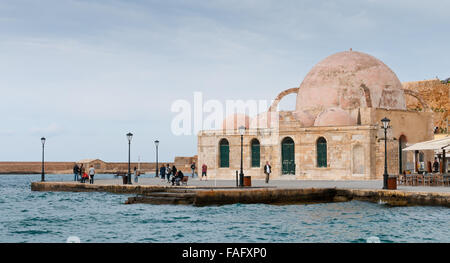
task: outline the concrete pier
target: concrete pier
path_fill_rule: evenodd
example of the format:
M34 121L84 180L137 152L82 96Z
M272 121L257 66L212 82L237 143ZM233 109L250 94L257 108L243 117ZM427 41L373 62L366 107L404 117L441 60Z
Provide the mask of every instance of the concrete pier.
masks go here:
M106 192L118 194L135 194L135 197L129 197L126 203L129 204L137 203L160 204L177 204L201 206L241 203L249 204L253 203L276 204L300 204L334 202L342 202L356 200L374 202L381 202L393 206L412 206L416 205L427 206L439 206L450 207L450 193L446 192L419 192L396 190L366 189L336 188L337 187L321 188L294 188L260 187L245 188L225 187L182 186L156 185L130 185L108 184L96 184L92 185L69 182L35 182L30 185L33 191L102 192Z

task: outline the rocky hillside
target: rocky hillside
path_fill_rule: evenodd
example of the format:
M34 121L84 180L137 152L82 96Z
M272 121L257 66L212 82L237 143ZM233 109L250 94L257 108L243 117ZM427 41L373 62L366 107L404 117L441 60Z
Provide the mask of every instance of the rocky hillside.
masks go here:
M434 113L434 126L438 128L438 132L442 133L446 132L447 126L446 120L448 117L448 113L450 109L450 83L445 84L437 79L432 80L428 80L411 82L406 82L402 83L404 88L414 91L420 94L420 96L428 105ZM406 101L408 109L417 110L423 110L421 105L419 101L415 98L411 96L407 96Z

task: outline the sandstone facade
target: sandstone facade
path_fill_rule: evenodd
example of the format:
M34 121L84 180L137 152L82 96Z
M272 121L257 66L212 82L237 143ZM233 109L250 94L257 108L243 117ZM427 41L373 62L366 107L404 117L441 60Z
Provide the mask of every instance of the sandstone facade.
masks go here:
M395 110L367 109L361 112L361 117L364 121L361 125L351 126L316 127L305 128L290 121L294 118L292 112L280 112L280 129L249 129L243 137L243 167L245 175L251 176L257 179L263 179L265 175L263 169L265 162L269 161L272 167L272 173L271 178L294 177L298 179L325 180L352 180L381 179L384 171L384 140L384 134L379 121L384 117L391 119L391 128L388 133L388 174L399 174L400 166L403 166L402 170L414 170L419 160L417 155L410 153L403 153L402 165L400 165L400 136L407 145L427 140L433 137L431 123L431 113ZM208 176L212 178L225 179L233 179L240 168L240 134L236 131L225 133L221 131L202 131L198 137L198 155L200 167L204 162L208 167ZM282 141L289 136L294 142L294 152L295 172L291 174L283 174L282 167L283 160L282 153ZM327 163L326 167L317 167L317 140L322 137L326 139L327 151L326 155ZM228 140L230 145L229 152L229 167L220 168L220 157L219 142L224 139ZM252 167L251 141L255 139L260 142L260 167ZM430 151L424 151L425 160L432 160L434 154Z
M250 121L245 116L240 124L239 119L228 117L222 129L206 131L201 131L198 135L198 167L205 163L208 167L208 176L212 178L233 179L240 168L241 156L241 137L238 130L239 125L247 128L243 137L243 167L245 175L260 179L264 178L263 167L268 160L272 167L272 178L293 177L298 179L355 180L381 179L384 171L384 133L381 127L381 119L387 116L391 121L387 136L388 160L388 174L396 174L408 170L414 171L424 167L418 164L433 160L433 152L429 151L410 153L400 151L408 145L433 139L433 113L424 100L421 111L406 109L406 97L420 97L415 91L405 90L393 71L376 58L360 52L348 51L335 54L318 63L308 74L300 87L282 91L267 112L260 114ZM290 93L297 93L296 111L277 112L276 107L282 98Z

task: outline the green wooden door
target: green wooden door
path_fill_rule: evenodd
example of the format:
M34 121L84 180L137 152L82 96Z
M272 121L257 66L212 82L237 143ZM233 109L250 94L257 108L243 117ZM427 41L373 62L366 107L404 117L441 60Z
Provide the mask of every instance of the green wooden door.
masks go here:
M220 167L229 167L229 145L227 140L226 139L222 139L220 143Z
M260 167L260 145L258 140L254 139L251 144L251 163L252 167Z
M327 167L327 142L326 142L325 138L321 137L317 140L317 167Z
M282 145L282 174L295 174L295 148L294 141L290 138L288 137L283 140Z

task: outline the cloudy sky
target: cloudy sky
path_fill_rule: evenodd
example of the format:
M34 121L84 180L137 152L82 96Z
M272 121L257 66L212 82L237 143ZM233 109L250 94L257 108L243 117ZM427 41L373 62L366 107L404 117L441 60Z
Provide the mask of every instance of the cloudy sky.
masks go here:
M48 161L73 161L86 158L98 158L108 161L127 161L126 132L133 131L132 160L153 161L155 154L153 140L160 139L160 160L172 161L174 156L191 156L196 154L196 136L173 136L170 126L176 113L171 112L171 103L178 99L193 101L193 91L203 92L203 100L252 99L272 99L282 90L298 86L314 64L331 54L352 48L375 56L387 64L398 76L401 81L409 81L450 77L450 59L449 55L450 1L396 1L388 0L320 1L219 0L215 1L138 1L14 0L0 0L0 88L1 92L0 161L39 161L41 154L40 136L47 136L46 155ZM294 108L295 96L290 96L281 107Z

